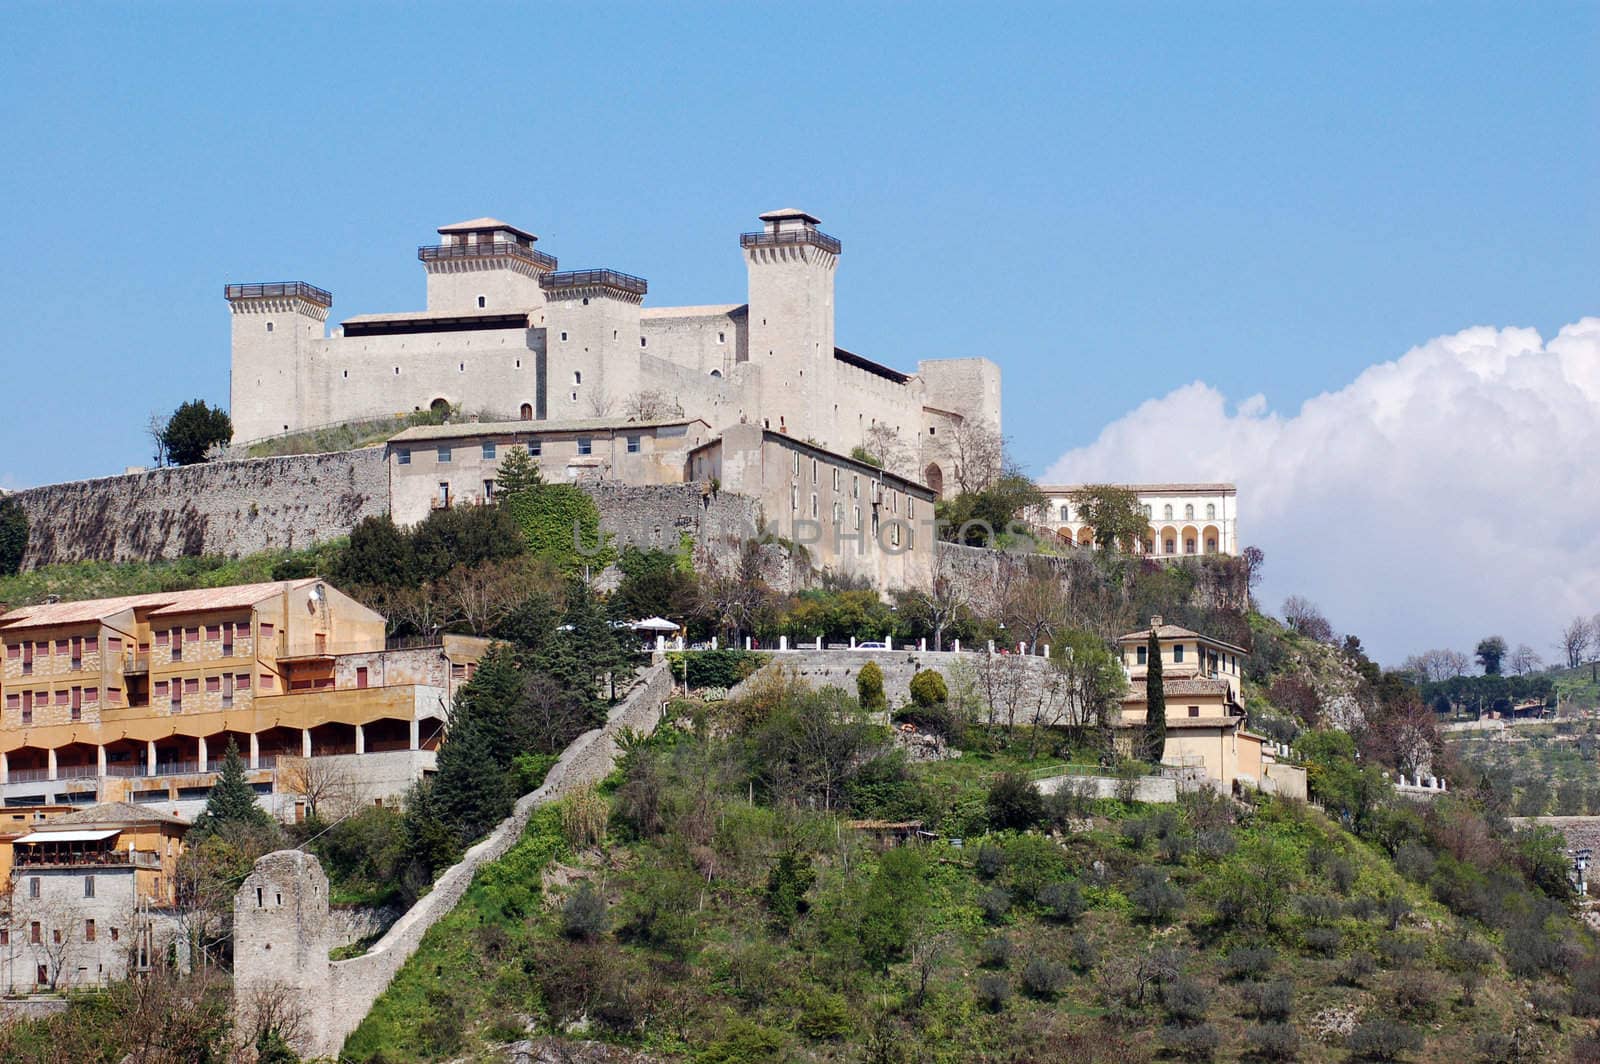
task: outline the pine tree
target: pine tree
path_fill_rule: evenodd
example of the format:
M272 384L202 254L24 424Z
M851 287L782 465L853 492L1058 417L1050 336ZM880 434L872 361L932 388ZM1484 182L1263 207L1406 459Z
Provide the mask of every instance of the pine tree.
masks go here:
M1147 714L1143 736L1143 760L1159 764L1164 756L1166 737L1166 709L1161 649L1156 625L1152 624L1148 643L1147 656L1148 660L1146 676Z
M225 753L222 768L208 795L205 808L195 821L191 835L192 840L203 838L229 825L241 825L271 829L275 825L270 815L257 804L255 794L246 777L246 765L234 740L230 737Z
M533 462L525 446L511 446L500 462L495 479L496 495L503 497L532 491L543 483L537 463Z

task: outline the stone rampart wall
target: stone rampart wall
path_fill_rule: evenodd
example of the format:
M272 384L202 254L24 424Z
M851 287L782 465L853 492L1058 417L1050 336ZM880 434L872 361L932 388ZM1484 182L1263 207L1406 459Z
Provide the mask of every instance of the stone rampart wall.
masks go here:
M236 556L271 549L303 548L347 533L362 517L388 512L387 474L382 447L335 453L217 462L31 488L15 494L30 519L30 538L24 568L79 561L142 561L208 554Z
M311 1056L334 1054L361 1021L407 959L414 953L427 930L458 903L481 866L500 857L520 838L534 808L555 799L569 790L600 781L611 770L617 753L615 737L623 728L649 733L659 720L660 706L670 693L672 680L664 664L651 667L622 703L615 707L605 725L585 733L568 746L540 788L517 801L513 813L481 841L469 849L461 861L438 877L431 892L405 913L365 955L331 964L331 1018Z

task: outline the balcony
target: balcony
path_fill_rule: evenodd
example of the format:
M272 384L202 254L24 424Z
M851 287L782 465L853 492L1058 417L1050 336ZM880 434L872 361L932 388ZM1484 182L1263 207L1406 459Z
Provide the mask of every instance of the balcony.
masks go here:
M225 286L225 298L230 301L248 299L281 298L299 298L324 307L331 307L333 299L331 293L312 285L299 281L291 282L244 284L232 284Z
M841 252L842 246L839 240L816 229L805 228L770 232L756 232L740 234L740 244L741 248L811 245L836 255Z
M427 262L474 259L508 256L520 259L544 270L554 270L557 266L557 258L524 245L510 242L486 242L481 243L436 245L419 247L417 252L418 260Z
M604 287L642 296L648 292L647 281L642 278L609 269L589 269L545 274L538 279L542 289L580 287Z
M109 849L95 851L62 853L36 851L33 845L24 845L16 848L14 867L31 869L77 867L129 867L160 870L161 865L158 853Z
M124 659L123 671L124 675L135 675L148 674L150 670L150 653L146 652L125 654Z

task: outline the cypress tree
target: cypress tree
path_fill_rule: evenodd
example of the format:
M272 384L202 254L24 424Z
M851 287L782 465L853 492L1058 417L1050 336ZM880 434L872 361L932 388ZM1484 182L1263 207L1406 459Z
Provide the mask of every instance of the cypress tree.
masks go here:
M1143 758L1152 763L1160 763L1164 755L1167 728L1163 670L1157 624L1152 624L1148 641L1146 682L1147 714L1143 736Z
M192 831L193 837L202 838L227 825L244 825L266 828L274 827L271 816L257 804L255 794L246 777L246 766L235 741L230 737L225 753L222 768L208 795L205 809L196 819Z

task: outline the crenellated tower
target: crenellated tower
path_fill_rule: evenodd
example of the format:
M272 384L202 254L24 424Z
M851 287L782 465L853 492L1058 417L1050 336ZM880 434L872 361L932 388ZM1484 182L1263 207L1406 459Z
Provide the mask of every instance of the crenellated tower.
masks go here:
M640 307L648 288L646 280L607 268L545 273L539 280L545 296L545 333L546 355L545 392L541 397L542 419L565 420L623 416L628 400L641 389L641 356Z
M332 300L331 293L303 281L225 285L225 295L232 313L232 359L230 407L236 441L254 440L304 428L304 412L319 401L313 375L313 347L321 341Z
M748 273L748 360L760 367L762 396L759 408L766 426L827 445L836 445L833 410L834 366L834 284L841 243L817 228L820 220L798 209L783 209L759 215L763 230L740 235Z
M417 255L427 271L427 307L430 312L468 314L479 312L535 311L545 304L539 278L557 268L557 258L534 248L538 236L493 218L485 217L439 227L440 244L418 247Z

